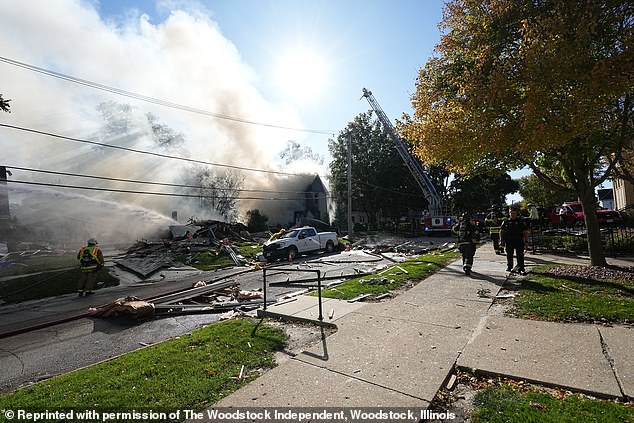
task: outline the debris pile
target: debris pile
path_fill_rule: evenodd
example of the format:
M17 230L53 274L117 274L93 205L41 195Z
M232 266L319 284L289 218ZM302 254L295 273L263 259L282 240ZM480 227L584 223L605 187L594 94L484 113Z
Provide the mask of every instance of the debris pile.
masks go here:
M144 318L152 316L154 313L154 309L153 304L142 300L140 298L133 296L129 296L124 298L119 298L112 303L102 307L93 310L93 316L106 318L110 317L127 316L132 316L138 318Z
M352 244L352 249L359 250L365 250L375 254L395 253L408 256L421 255L434 251L441 250L441 251L455 248L455 244L450 242L446 242L442 244L436 244L432 241L428 241L421 239L410 240L405 242L401 239L384 239L378 240L370 236L359 240Z
M124 316L142 319L155 316L224 312L245 312L260 307L263 303L263 294L259 291L242 291L234 280L227 280L210 283L206 281L199 281L193 284L192 288L150 299L145 300L132 296L120 298L108 305L92 310L94 316L107 318Z
M237 223L233 224L212 220L198 221L191 219L187 225L174 225L169 227L169 232L165 238L159 241L140 240L128 250L124 255L113 259L116 264L144 279L163 268L172 267L181 267L192 263L202 254L206 252L217 255L226 252L236 265L243 265L246 261L232 249L232 243L237 242L252 241L251 236L244 225Z

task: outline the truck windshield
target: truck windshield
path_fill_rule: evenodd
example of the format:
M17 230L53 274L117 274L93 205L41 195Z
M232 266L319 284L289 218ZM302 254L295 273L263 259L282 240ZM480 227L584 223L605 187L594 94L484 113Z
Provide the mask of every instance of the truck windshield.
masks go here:
M280 238L284 239L293 238L297 237L299 230L292 230L282 235Z

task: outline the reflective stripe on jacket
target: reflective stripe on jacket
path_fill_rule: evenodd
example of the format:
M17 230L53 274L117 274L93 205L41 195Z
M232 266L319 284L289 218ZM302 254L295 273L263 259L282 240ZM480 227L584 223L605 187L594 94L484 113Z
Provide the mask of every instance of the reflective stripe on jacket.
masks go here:
M100 263L98 254L100 251L99 247L95 246L85 246L80 249L78 256L80 260L80 269L84 272L91 272L97 270L98 267L104 263ZM90 254L92 260L88 263L82 263L81 261L86 251Z
M498 218L497 222L494 222L493 219L485 219L485 226L487 226L490 234L499 234L501 229L501 226L505 219L506 218Z

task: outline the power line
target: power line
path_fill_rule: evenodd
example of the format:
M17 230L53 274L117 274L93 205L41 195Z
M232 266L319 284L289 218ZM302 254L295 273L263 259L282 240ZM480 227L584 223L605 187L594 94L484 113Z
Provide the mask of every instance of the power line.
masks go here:
M421 196L422 195L417 195L400 191L398 191L383 187L379 186L359 180L357 182L370 187L384 191L393 193L405 196L416 198L420 198Z
M200 189L212 189L220 191L253 192L285 194L305 194L305 191L287 191L267 190L249 189L227 188L208 187L197 185L178 184L136 180L101 176L81 174L29 168L6 165L7 169L27 171L38 173L42 173L65 176L77 177L121 182L142 184L174 187Z
M228 168L245 171L295 176L304 176L301 174L291 173L285 172L250 168L232 165L216 163L170 155L146 151L132 148L101 143L52 133L18 126L5 124L0 124L1 127L23 131L71 141L115 149L142 154L150 155L158 157L184 161L189 162Z
M196 194L163 193L158 192L144 191L128 190L108 188L90 187L61 184L34 182L15 180L9 180L6 182L21 184L41 186L65 188L86 190L123 193L149 195L194 198L198 199L203 198L227 200L255 200L278 201L305 201L306 197L290 198L280 198L274 197L270 198L254 197L225 197L208 195ZM327 198L326 196L321 198Z
M272 128L327 135L333 135L337 131L329 130L304 129L271 124L249 120L212 112L168 101L155 98L90 81L47 69L39 67L4 57L0 55L0 61L18 67L88 87L147 102L163 106L198 114L240 123L255 125Z

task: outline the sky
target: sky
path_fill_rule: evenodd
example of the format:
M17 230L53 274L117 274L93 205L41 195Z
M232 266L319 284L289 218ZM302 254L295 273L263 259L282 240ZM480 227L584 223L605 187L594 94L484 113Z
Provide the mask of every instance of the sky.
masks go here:
M328 140L336 137L355 116L371 108L361 96L363 87L371 90L391 121L411 112L410 95L414 92L417 73L431 55L440 35L438 24L442 16L442 2L413 0L270 0L203 0L191 1L169 0L46 0L25 0L18 2L0 2L0 93L11 101L11 114L0 113L0 130L0 144L6 164L13 168L11 180L67 183L72 178L14 169L18 167L159 182L182 181L192 164L77 142L71 139L87 140L132 149L157 152L217 164L249 169L236 171L245 188L293 191L302 187L293 187L289 177L275 172L328 174ZM161 222L175 206L162 198L60 189L12 184L14 202L34 220L43 218L35 212L61 197L86 205L71 208L90 210L88 214L124 204ZM158 124L174 136L158 149L155 130ZM93 181L91 186L128 187L122 183ZM63 135L66 140L33 131ZM242 203L242 210L253 208L254 204ZM72 219L88 221L77 213ZM227 167L211 166L221 172Z
M3 57L125 90L247 120L310 131L265 131L255 125L243 125L246 130L260 131L262 138L258 143L270 143L273 150L291 139L323 155L327 155L327 142L359 113L370 109L365 100L360 100L363 86L372 90L388 116L393 120L410 111L409 100L417 73L431 54L439 36L437 24L443 14L441 1L380 0L357 1L251 0L221 1L111 1L29 0L0 6L1 12ZM20 85L34 82L43 87L54 85L69 95L54 99L60 103L85 101L95 97L129 103L151 111L175 127L188 117L169 118L173 111L65 83L3 63L0 67L5 97L12 98L14 113L8 120L24 121L22 111L28 102ZM41 130L55 126L56 116L50 112L38 120ZM240 103L230 104L227 97L238 94L244 97Z
M272 1L248 0L226 1L191 2L113 1L95 3L102 19L119 23L131 16L147 15L151 24L161 25L177 10L203 14L224 39L234 47L242 63L251 70L250 84L272 106L286 111L297 119L288 118L287 125L312 130L325 130L328 134L295 133L288 136L322 154L327 154L327 140L344 128L358 113L368 110L368 104L360 98L363 86L372 90L389 117L394 120L412 109L409 100L418 71L430 56L439 38L438 23L442 16L442 2L413 0L351 0L347 1L325 0L278 0ZM216 54L212 49L193 54Z
M25 0L0 4L0 93L11 100L12 114L0 113L0 123L22 129L0 127L0 146L7 166L171 183L183 181L192 171L193 163L163 159L32 133L39 131L133 149L156 152L216 164L197 167L234 172L247 189L293 192L303 189L284 173L328 174L328 142L359 114L371 108L361 96L363 87L371 90L391 122L412 111L410 100L418 73L432 55L440 37L443 2L439 0L197 0ZM183 216L201 213L191 204L153 196L91 192L14 184L12 200L19 205L25 219L43 219L35 210L60 198L84 205L71 208L92 211L131 208L146 222L149 216L161 224L174 208ZM13 169L12 180L67 183L70 178ZM241 210L283 208L289 203L253 199L240 202ZM155 128L166 128L172 139L157 148ZM90 185L128 189L128 184L93 180ZM60 202L59 207L74 220L86 222L87 218L73 214ZM515 178L528 174L527 170L510 173ZM507 201L519 201L519 194L508 196ZM121 232L135 232L130 228L117 228ZM109 226L121 226L119 220Z

